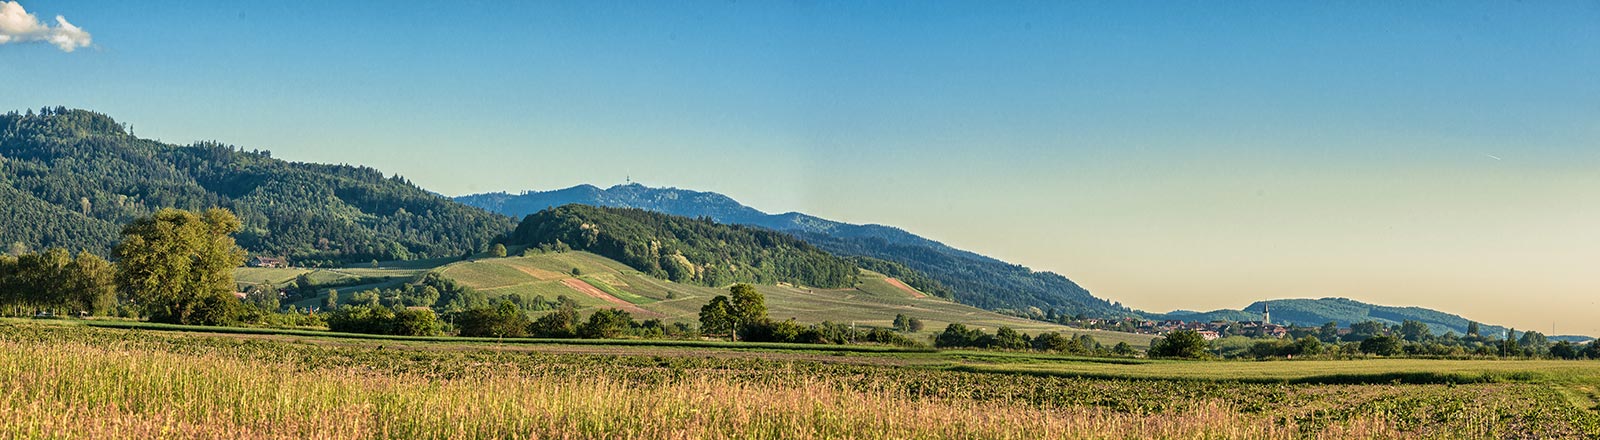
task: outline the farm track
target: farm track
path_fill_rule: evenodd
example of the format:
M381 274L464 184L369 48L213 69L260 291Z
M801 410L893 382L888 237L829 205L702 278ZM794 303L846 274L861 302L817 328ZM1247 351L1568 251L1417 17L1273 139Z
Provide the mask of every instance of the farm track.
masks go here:
M644 309L636 305L616 297L597 288L578 278L567 278L560 281L565 286L588 296L594 297L611 303L620 309L628 312L637 317L646 317L659 318L667 316L657 312Z
M890 277L885 277L883 281L905 292L913 298L926 298L927 296L917 291L896 278Z

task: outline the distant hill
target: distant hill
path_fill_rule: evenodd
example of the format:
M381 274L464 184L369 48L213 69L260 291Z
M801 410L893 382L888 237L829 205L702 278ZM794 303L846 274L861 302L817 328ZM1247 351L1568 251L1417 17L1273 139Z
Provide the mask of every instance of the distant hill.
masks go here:
M572 204L537 212L524 218L506 240L510 244L547 249L571 249L591 252L614 259L647 274L676 282L709 286L723 286L737 282L772 284L783 282L799 285L829 288L849 287L857 281L858 269L852 262L825 252L789 235L767 229L717 223L703 218L694 219L632 208L614 208Z
M1426 323L1434 334L1453 332L1459 335L1465 334L1470 320L1458 315L1420 307L1398 307L1369 304L1345 298L1322 298L1318 299L1278 299L1255 302L1241 310L1225 309L1207 312L1176 311L1163 314L1149 314L1150 319L1170 319L1190 321L1226 320L1231 321L1261 320L1265 306L1270 305L1272 322L1283 325L1320 326L1327 322L1337 322L1339 326L1345 327L1354 322L1375 321L1391 325L1399 324L1407 319ZM1480 335L1504 335L1508 328L1501 326L1480 323ZM1591 338L1583 336L1552 336L1551 339L1586 340Z
M1158 320L1174 320L1198 322L1223 321L1231 321L1235 322L1246 321L1258 321L1262 319L1262 315L1258 313L1247 312L1239 310L1221 309L1208 312L1203 312L1183 310L1176 310L1171 312L1159 314L1146 314L1147 319ZM1274 319L1280 324L1285 324L1280 320Z
M202 209L219 206L233 210L245 225L237 241L251 253L286 256L296 263L329 263L455 256L478 249L513 227L508 217L464 205L419 188L404 179L364 167L291 162L275 159L266 151L251 151L210 141L182 147L135 137L109 116L87 111L58 108L0 115L0 226L0 251L64 247L105 253L119 238L117 234L124 223L162 208Z
M921 285L911 284L919 290L938 293L933 281L947 288L951 297L959 302L993 310L1008 310L1021 313L1033 308L1094 316L1132 316L1130 311L1094 296L1067 278L1051 272L1039 272L971 252L953 248L894 227L879 225L856 225L833 221L799 213L768 214L741 204L722 194L630 184L603 189L587 184L559 190L516 194L494 193L456 197L456 201L519 218L548 208L569 204L635 208L688 217L707 217L722 223L757 226L790 233L826 251L840 255L869 257L893 262L926 275L928 279Z
M1169 313L1148 315L1153 319L1179 319L1189 321L1227 320L1231 321L1262 320L1265 305L1270 305L1272 322L1283 325L1318 326L1331 321L1343 327L1355 322L1374 321L1392 325L1408 320L1413 320L1426 323L1435 334L1442 334L1448 331L1464 334L1470 321L1457 315L1419 307L1397 307L1369 304L1345 298L1323 298L1319 299L1278 299L1255 302L1240 310L1223 309L1207 312L1173 311ZM1507 328L1480 323L1480 334L1504 334Z

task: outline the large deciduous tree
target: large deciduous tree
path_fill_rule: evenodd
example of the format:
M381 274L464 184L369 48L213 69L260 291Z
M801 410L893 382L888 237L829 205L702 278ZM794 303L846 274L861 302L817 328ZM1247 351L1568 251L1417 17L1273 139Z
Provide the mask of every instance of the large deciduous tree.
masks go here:
M767 308L764 302L764 295L760 294L753 285L741 283L730 286L730 313L736 320L736 325L744 325L761 321L767 317Z
M233 269L244 263L245 253L235 242L231 234L239 231L242 223L227 209L214 208L199 214L179 209L163 209L148 217L141 218L127 225L122 231L123 241L113 250L118 259L117 283L141 307L152 321L191 324L223 324L231 318L229 310L236 310L238 301L232 294L234 287Z
M66 266L66 270L69 275L64 282L70 285L70 292L81 311L94 315L107 315L115 308L117 300L116 296L115 269L112 264L94 254L81 250L74 260Z
M718 295L701 308L699 316L702 333L708 335L733 334L734 321L729 311L730 307L727 297Z
M1153 340L1148 354L1152 357L1193 358L1203 358L1208 356L1209 342L1195 330L1177 330L1170 332L1165 338Z
M727 333L733 336L746 326L764 323L767 319L767 309L764 302L764 296L749 284L739 283L730 287L730 296L716 296L700 310L701 331L706 334L718 334Z

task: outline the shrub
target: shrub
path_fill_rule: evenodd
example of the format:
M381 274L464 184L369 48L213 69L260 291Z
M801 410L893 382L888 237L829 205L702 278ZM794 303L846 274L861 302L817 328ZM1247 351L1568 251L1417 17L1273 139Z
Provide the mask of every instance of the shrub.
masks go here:
M602 309L594 312L578 331L582 338L615 338L628 331L633 324L632 316L624 311L616 309Z
M574 307L569 303L563 305L552 312L540 317L532 323L529 330L535 337L568 338L577 336L578 315Z
M432 336L442 333L442 325L437 316L431 309L423 308L406 308L396 312L389 330L389 334L413 336Z
M1400 353L1401 349L1400 339L1390 336L1374 336L1365 340L1360 343L1360 351L1364 353L1385 356L1392 356Z
M327 319L329 330L343 332L377 334L389 334L391 324L395 316L394 311L388 308L368 305L349 305L340 308L330 314Z
M946 329L935 336L935 346L942 348L973 347L979 346L979 341L986 339L987 335L980 330L972 329L968 329L965 325L957 323L950 323Z
M527 336L530 325L527 318L516 305L509 302L502 302L495 308L474 308L461 313L457 316L456 323L460 336L475 337L520 337Z
M235 295L223 293L214 293L203 296L188 317L185 323L197 325L220 326L237 323L244 310L244 306Z

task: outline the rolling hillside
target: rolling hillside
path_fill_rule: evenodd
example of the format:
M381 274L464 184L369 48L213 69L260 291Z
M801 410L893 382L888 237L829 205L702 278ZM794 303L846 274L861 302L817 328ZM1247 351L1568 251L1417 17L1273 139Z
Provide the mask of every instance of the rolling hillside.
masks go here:
M511 295L540 296L552 300L559 296L567 296L587 308L621 308L642 319L658 318L673 322L697 322L700 308L713 296L727 294L725 288L676 283L654 277L614 260L587 251L535 253L524 257L495 258L456 262L434 269L444 276L492 297ZM757 285L757 290L766 296L770 315L775 319L793 318L802 323L829 321L890 328L897 312L921 319L927 324L921 335L931 335L953 321L993 331L1003 325L1028 333L1051 331L1092 335L1105 345L1123 342L1142 347L1147 345L1152 336L1077 329L1036 321L1012 317L928 296L875 272L863 271L854 285L832 289L797 287L791 284Z
M587 185L545 192L526 192L521 194L493 193L457 197L456 201L519 218L549 208L568 204L636 208L693 218L708 217L722 223L757 226L789 233L835 255L869 257L894 262L927 275L929 280L947 288L954 300L987 309L1024 312L1032 308L1057 310L1069 314L1082 313L1093 316L1133 316L1131 311L1094 296L1064 276L1049 272L1041 272L959 249L890 226L846 224L799 213L768 214L741 204L722 194L667 188L654 188L631 184L602 189ZM944 290L928 284L929 290Z
M524 303L532 303L537 298L552 302L563 296L578 304L583 315L601 308L619 308L639 319L661 319L668 322L698 323L698 310L714 296L727 294L726 288L683 284L654 277L615 260L583 251L534 253L519 257L381 263L378 268L358 267L328 269L266 268L238 268L236 274L242 286L269 281L282 285L304 273L316 283L339 284L355 279L365 284L337 286L343 301L348 303L353 294L365 289L394 288L433 272L495 300L515 295ZM927 338L953 321L992 332L1003 325L1031 334L1053 331L1069 334L1089 334L1105 345L1126 342L1140 348L1147 347L1153 336L1127 333L1078 329L1044 322L1012 317L934 297L877 272L861 271L853 285L830 289L798 287L791 284L756 285L757 290L765 295L771 318L792 319L807 324L828 321L878 327L891 327L896 313L923 319L926 328L914 338ZM327 296L325 287L316 296L293 303L300 308L320 307Z
M233 210L245 225L237 242L254 254L285 256L298 263L331 265L340 262L457 256L480 248L512 227L510 218L464 205L414 186L403 178L366 167L289 162L272 158L269 151L252 150L211 142L180 146L135 137L111 117L87 111L59 108L0 115L0 225L0 251L60 247L105 252L115 243L122 224L161 208L201 209L218 206Z

